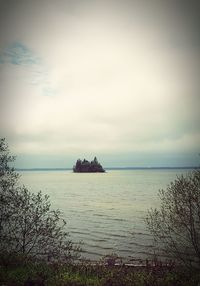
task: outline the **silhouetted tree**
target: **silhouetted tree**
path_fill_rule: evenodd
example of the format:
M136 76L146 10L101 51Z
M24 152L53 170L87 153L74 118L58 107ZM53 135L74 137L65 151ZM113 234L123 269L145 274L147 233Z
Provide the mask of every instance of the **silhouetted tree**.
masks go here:
M19 186L18 181L19 176L14 169L9 166L9 162L13 162L14 157L10 156L8 147L4 139L0 139L0 144L0 251L1 253L5 252L9 254L18 253L22 253L24 258L35 257L39 259L52 260L70 260L76 257L80 248L73 244L65 230L66 221L61 219L61 212L58 210L52 210L48 195L43 196L40 191L36 194L32 193L24 186Z
M90 162L89 161L85 159L82 162L79 158L79 161L78 159L75 166L73 167L73 171L76 172L105 172L105 171L101 165L98 161L96 157L94 157L94 160Z
M161 249L168 255L190 267L198 267L200 270L200 170L195 170L185 176L178 177L175 181L170 183L166 190L160 190L159 193L161 204L159 209L151 209L148 213L147 220L147 225Z
M79 159L78 159L75 166L73 167L73 171L77 170L78 171L82 170L81 169L82 161Z
M15 159L15 157L10 155L9 149L7 144L4 138L0 140L0 240L2 234L3 222L5 222L9 216L11 211L10 206L12 205L13 199L17 185L19 176L19 174L15 172L14 168L10 166Z

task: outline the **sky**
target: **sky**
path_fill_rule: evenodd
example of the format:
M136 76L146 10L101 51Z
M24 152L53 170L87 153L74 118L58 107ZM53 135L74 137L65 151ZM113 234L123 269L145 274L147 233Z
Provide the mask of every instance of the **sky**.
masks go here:
M0 136L5 137L13 154L17 155L16 166L20 168L56 168L72 167L78 158L91 160L96 156L105 167L123 167L198 166L200 161L200 114L199 110L200 102L200 1L156 0L106 0L0 0Z

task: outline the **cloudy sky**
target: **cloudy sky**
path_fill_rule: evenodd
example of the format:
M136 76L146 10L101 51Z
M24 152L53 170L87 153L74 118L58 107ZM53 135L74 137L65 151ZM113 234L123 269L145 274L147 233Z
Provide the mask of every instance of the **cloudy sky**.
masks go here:
M91 160L95 155L106 166L189 166L199 165L200 139L200 38L199 34L200 20L200 1L169 0L122 0L106 0L0 0L0 136L6 138L13 153L17 154L17 166L22 168L41 167L71 167L76 159L86 157Z

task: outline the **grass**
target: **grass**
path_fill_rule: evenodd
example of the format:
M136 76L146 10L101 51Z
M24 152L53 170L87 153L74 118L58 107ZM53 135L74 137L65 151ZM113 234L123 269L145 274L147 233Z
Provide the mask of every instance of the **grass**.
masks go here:
M35 262L30 262L26 263L13 263L9 265L0 265L0 286L4 285L9 286L89 286L197 286L200 280L200 275L197 271L189 272L191 271L171 266L162 265L139 267L130 267L122 264L117 266L113 265L108 265L101 263L93 264L84 262L79 264L48 264L44 262L37 263Z

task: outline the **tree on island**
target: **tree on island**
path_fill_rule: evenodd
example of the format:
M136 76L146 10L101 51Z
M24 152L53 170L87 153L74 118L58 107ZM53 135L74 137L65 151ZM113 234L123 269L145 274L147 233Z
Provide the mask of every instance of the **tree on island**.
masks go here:
M79 159L77 161L75 166L73 167L73 171L76 172L105 172L105 171L102 166L98 161L96 157L93 158L95 159L90 162L88 160L84 159L83 161Z

